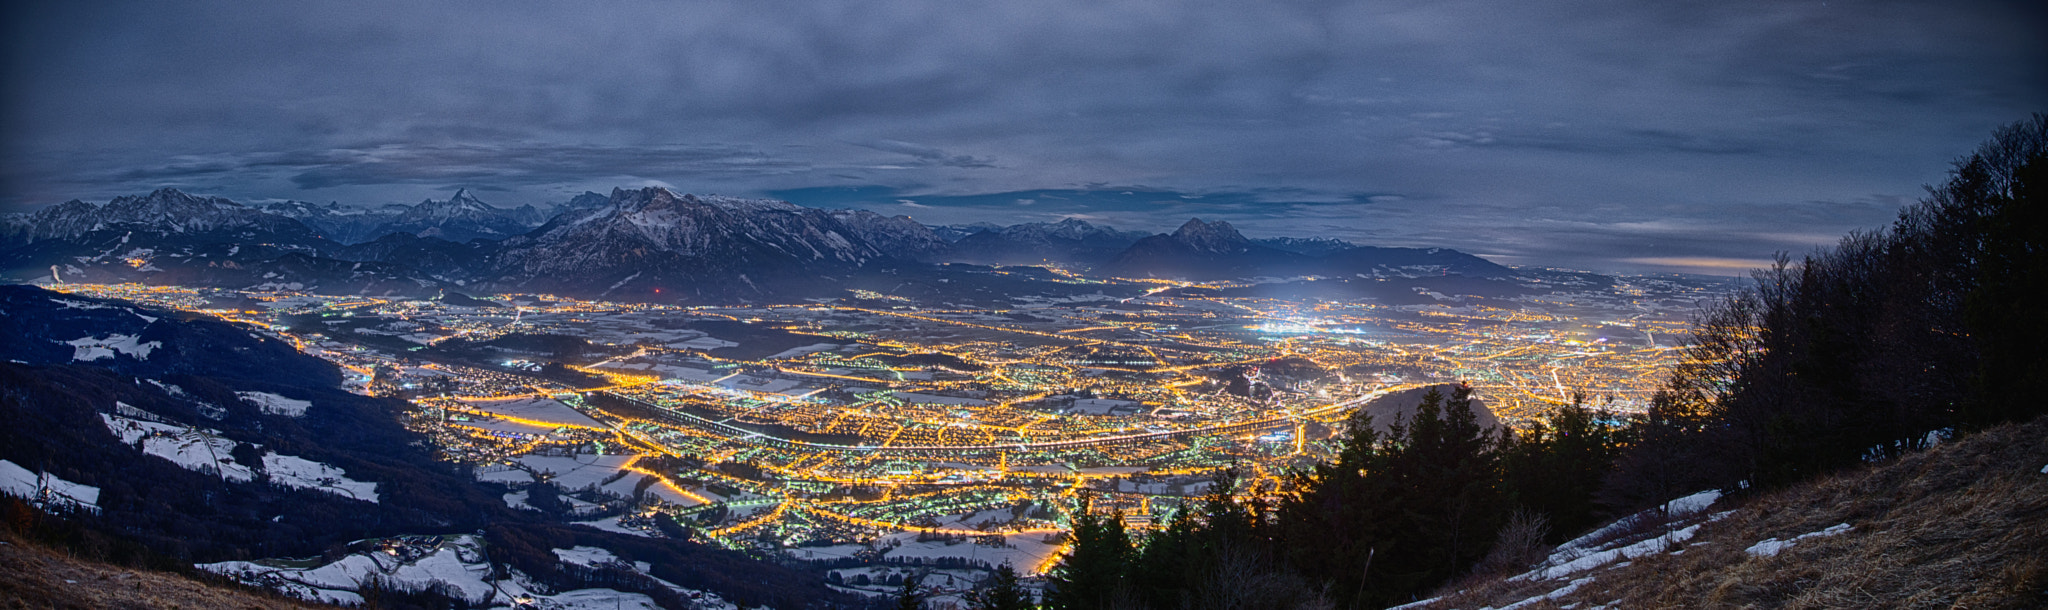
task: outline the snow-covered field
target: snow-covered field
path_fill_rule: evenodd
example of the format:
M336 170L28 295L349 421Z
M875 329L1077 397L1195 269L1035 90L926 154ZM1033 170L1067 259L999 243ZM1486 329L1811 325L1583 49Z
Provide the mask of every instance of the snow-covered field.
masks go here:
M1048 531L1004 535L1005 547L995 547L978 544L972 540L950 543L938 541L919 542L917 532L901 532L881 537L873 543L877 548L898 545L885 555L885 559L900 559L953 557L985 562L992 566L1008 563L1020 574L1033 574L1062 548L1060 544L1046 542ZM789 550L793 557L806 560L824 560L850 557L869 547L865 545L837 545L821 547L801 547Z
M464 400L464 404L470 408L518 419L594 428L603 428L601 423L559 401L549 398L522 398L506 400Z
M100 492L100 488L72 482L46 473L32 471L7 460L0 460L0 492L28 499L39 504L68 506L98 513L97 503Z
M818 343L789 349L764 358L770 360L800 357L811 353L838 350L842 345L831 343Z
M101 417L108 429L129 446L140 442L144 453L168 460L186 469L220 476L229 481L248 482L256 479L257 471L230 458L232 450L241 443L219 436L219 431L165 424L122 416L102 413ZM264 451L262 455L263 470L271 482L289 487L321 491L368 502L378 502L377 483L349 480L344 470L327 464L293 456Z
M572 491L596 487L612 476L636 457L632 455L604 455L580 454L572 457L563 457L530 455L518 457L516 461L538 474L552 475L554 483L563 490ZM632 484L628 484L626 495L630 496ZM638 480L629 473L625 480Z
M161 347L161 343L153 341L140 344L136 335L111 334L101 338L86 337L66 342L74 348L74 361L88 361L114 357L116 353L124 354L140 359L147 359L154 349Z
M482 540L472 535L452 536L430 546L423 544L413 548L358 552L327 564L306 568L285 567L276 562L231 561L196 565L201 569L235 578L246 584L270 588L298 598L345 604L360 604L363 600L357 592L373 579L413 589L425 589L439 583L471 601L493 607L516 606L558 610L588 610L624 608L650 609L659 608L648 595L603 588L580 589L548 595L539 594L531 579L514 568L507 579L494 580L492 566L487 562ZM642 563L628 564L604 548L580 546L553 551L567 564L586 566L612 565L646 574L652 566ZM701 594L700 609L738 610L715 594L688 589L657 579L659 583L687 597Z
M263 412L291 417L302 417L313 404L309 401L291 399L276 394L263 392L236 392L237 396L259 407Z

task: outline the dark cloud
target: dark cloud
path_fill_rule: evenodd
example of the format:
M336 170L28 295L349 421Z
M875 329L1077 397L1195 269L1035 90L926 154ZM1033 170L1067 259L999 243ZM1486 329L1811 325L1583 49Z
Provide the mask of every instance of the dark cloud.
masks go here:
M970 168L987 168L994 167L993 160L963 155L950 155L938 148L907 142L892 140L877 140L859 145L867 148L912 156L925 162L944 166Z
M919 217L1091 214L1138 227L1170 227L1196 211L1250 226L1376 241L1471 247L1518 262L1657 269L1641 259L1761 259L1785 245L1769 234L1825 236L1883 221L1891 210L1817 208L1812 201L1906 201L1994 127L2048 106L2047 24L2036 3L1869 0L1524 3L1509 0L1177 3L1066 0L1035 3L552 3L9 3L5 93L0 113L0 205L16 211L75 197L98 199L164 186L203 187L231 197L412 201L449 184L507 189L493 201L516 205L628 184L734 194L889 192L873 206L923 205ZM1018 193L1107 192L1108 185L1144 185L1145 207L1112 198L1017 197Z

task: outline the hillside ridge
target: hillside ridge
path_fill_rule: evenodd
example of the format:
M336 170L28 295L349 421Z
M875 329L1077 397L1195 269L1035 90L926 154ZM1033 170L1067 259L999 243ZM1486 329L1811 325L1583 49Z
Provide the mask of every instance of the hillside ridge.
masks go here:
M1526 610L1573 608L1757 607L1762 608L1921 607L2036 608L2048 605L2048 563L2039 550L2048 545L2048 415L2026 423L1997 426L1916 452L1745 499L1727 500L1673 521L1645 520L1629 533L1610 527L1563 545L1528 572L1510 571L1476 575L1444 587L1436 598L1400 607L1404 610L1511 607ZM1583 559L1587 544L1618 547L1635 540L1639 551Z

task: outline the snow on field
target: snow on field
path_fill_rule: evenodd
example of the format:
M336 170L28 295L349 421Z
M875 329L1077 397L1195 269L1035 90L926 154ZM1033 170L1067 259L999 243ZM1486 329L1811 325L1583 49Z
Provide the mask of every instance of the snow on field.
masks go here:
M110 334L102 338L94 338L90 336L70 341L65 343L74 347L74 361L88 361L114 357L116 353L126 354L139 359L147 359L154 349L161 347L161 343L154 341L138 344L136 335Z
M552 608L559 608L563 610L660 610L660 606L656 604L652 598L643 594L619 592L611 589L598 588L576 590L563 593L545 598L557 604Z
M532 579L516 569L509 570L509 579L492 580L493 569L484 552L484 544L479 537L464 535L440 539L413 537L383 541L380 549L355 553L334 562L314 567L280 567L277 562L234 561L196 565L200 569L232 577L246 584L269 588L297 598L355 605L363 601L356 591L374 578L407 588L424 589L437 584L451 588L470 602L489 607L512 606L553 610L609 610L617 608L654 609L660 608L648 595L605 588L578 589L547 595L538 594ZM612 564L647 575L651 567L644 563L626 564L605 548L581 546L554 551L565 564L588 566ZM738 610L715 593L684 588L658 578L653 581L695 601L703 610Z
M230 456L233 449L241 443L221 437L218 431L193 427L178 426L101 413L103 423L126 444L132 445L140 441L144 452L170 461L186 469L220 476L234 482L254 481L257 473L249 467L233 460ZM273 483L295 488L317 490L363 501L378 502L376 483L349 480L341 468L307 459L265 451L262 456L265 471Z
M476 474L477 481L506 484L520 484L534 482L534 477L527 471L515 468L506 468L501 470L481 470Z
M717 385L730 389L767 393L779 393L789 395L800 394L807 390L800 388L802 381L790 379L765 378L742 375L735 375L718 380Z
M462 401L467 407L516 419L593 428L603 428L601 423L559 401L549 398L530 398L507 400L468 400Z
M380 502L376 483L356 481L348 478L342 469L326 464L288 455L266 452L262 458L271 481L289 487L315 490L374 503Z
M961 514L949 515L940 518L940 527L956 529L973 529L985 522L993 523L998 525L1008 523L1016 519L1016 515L1011 507L1002 507Z
M646 492L668 503L685 507L697 506L706 503L698 498L687 495L678 489L661 481L647 488ZM698 492L699 496L709 496L702 492Z
M352 554L331 563L311 568L284 568L243 561L235 561L196 565L200 569L234 577L249 585L268 586L310 599L303 588L354 592L374 576L395 583L423 589L439 582L455 590L471 601L492 599L501 595L489 580L491 566L484 561L483 542L474 536L457 536L446 540L416 559L406 560L391 552L371 551ZM277 586L294 584L300 587Z
M624 563L621 559L606 549L598 547L586 546L577 546L567 549L553 549L552 552L563 562L568 564L586 567L602 567L607 565Z
M24 498L41 505L65 505L93 512L98 512L97 502L100 492L100 488L76 483L45 473L33 471L6 460L0 460L0 492Z
M728 347L737 347L738 343L714 338L707 336L671 344L666 347L681 349L695 349L708 351Z
M1774 536L1745 549L1746 554L1761 557L1771 557L1795 545L1797 541L1812 538L1838 535L1853 530L1853 525L1842 523L1821 530L1800 535L1788 540L1778 540Z
M985 406L991 404L985 400L929 394L905 392L894 392L895 397L908 403L976 406Z
M76 309L111 309L115 307L104 304L79 301L57 298L51 298L50 301L67 308Z
M793 348L789 349L767 357L767 360L798 357L817 352L837 350L841 345L830 343L818 343L811 345Z
M511 434L535 436L546 435L555 431L558 427L547 425L526 423L508 420L487 420L451 421L455 425L464 426L494 432L501 432Z
M1004 535L1005 547L995 547L978 544L972 540L950 543L939 541L918 542L918 532L900 532L878 538L873 544L877 548L895 544L901 544L885 555L885 561L917 558L932 559L944 557L955 557L997 565L1008 562L1021 574L1032 574L1061 548L1061 544L1044 542L1049 532L1016 533ZM868 547L864 545L836 545L821 547L798 547L790 551L795 558L809 560L821 560L851 557Z
M123 440L124 444L133 444L140 440L144 452L170 461L186 469L218 475L230 481L245 482L255 479L255 473L249 468L232 460L230 454L237 442L220 437L218 431L193 427L175 426L102 413L101 417L109 429Z
M647 531L626 526L621 523L622 517L609 517L591 521L574 522L571 524L585 526L604 531L652 538L657 536Z
M549 474L556 485L566 491L581 490L599 485L637 457L632 455L606 455L581 454L571 457L542 456L534 455L521 456L515 459L536 473Z
M263 412L291 417L302 417L312 405L310 401L290 399L276 394L264 392L236 392L237 396L259 407Z

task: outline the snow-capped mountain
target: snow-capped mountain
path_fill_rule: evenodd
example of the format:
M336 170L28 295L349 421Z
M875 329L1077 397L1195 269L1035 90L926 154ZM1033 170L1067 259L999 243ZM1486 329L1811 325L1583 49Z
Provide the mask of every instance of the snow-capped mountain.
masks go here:
M1256 238L1251 240L1256 244L1309 256L1321 256L1339 251L1358 247L1354 244L1340 239L1321 237L1302 238L1296 237L1275 237L1273 238Z
M379 228L408 207L402 206L388 206L384 209L365 209L342 206L337 201L324 205L298 200L288 200L264 205L262 211L296 219L319 232L323 236L331 240L346 244L367 241L377 237Z
M661 187L614 190L606 206L586 214L565 214L529 234L507 240L494 259L494 284L505 289L536 290L630 299L744 298L818 291L844 273L872 263L902 261L909 257L868 240L875 239L900 248L904 240L916 237L920 226L867 214L841 215L779 201L676 194Z
M1256 244L1246 238L1225 221L1207 222L1195 217L1172 233L1156 235L1139 240L1100 268L1113 274L1132 277L1175 277L1205 279L1237 277L1272 273L1276 270L1290 268L1311 260L1301 255Z
M1095 264L1108 260L1148 235L1142 232L1126 232L1068 217L1056 223L1026 223L979 231L962 237L955 241L947 260L988 264L1034 264L1049 261L1067 263Z
M77 238L94 231L109 230L134 231L163 234L195 234L226 230L246 230L275 233L292 237L317 238L305 225L287 217L271 214L221 197L191 195L172 188L163 188L146 195L117 197L105 205L94 205L76 199L10 220L10 243L21 244L40 240Z
M1470 254L1443 248L1399 248L1351 246L1329 251L1328 246L1350 244L1335 240L1277 239L1286 250L1246 238L1226 222L1207 222L1194 218L1171 234L1143 238L1099 269L1118 275L1214 279L1257 276L1304 276L1387 278L1420 278L1452 275L1491 280L1508 280L1515 277L1515 271ZM1289 249L1298 249L1319 254L1298 253Z
M987 231L1001 230L1004 226L989 222L978 222L969 224L941 225L929 226L931 230L942 239L950 243L955 242L971 235Z
M1513 270L1474 255L1446 248L1403 248L1362 246L1334 252L1321 257L1321 264L1327 272L1337 275L1384 277L1417 277L1459 275L1466 277L1505 280L1515 278L1518 274Z
M844 226L852 236L864 241L897 258L924 260L948 250L948 243L928 227L917 222L906 216L889 217L865 210L842 209L829 211L830 216Z
M396 263L346 261L332 257L342 247L299 220L218 197L200 197L169 188L143 195L119 197L102 206L74 200L10 221L9 239L0 248L0 272L17 281L173 284L177 285L318 290L339 293L391 294L432 293L441 283L407 266L410 261ZM286 210L312 214L320 205L281 205Z
M442 201L427 199L415 205L387 221L376 230L377 236L401 232L462 242L477 238L502 239L524 233L545 221L541 212L529 204L516 209L501 209L487 204L460 188L450 199Z

